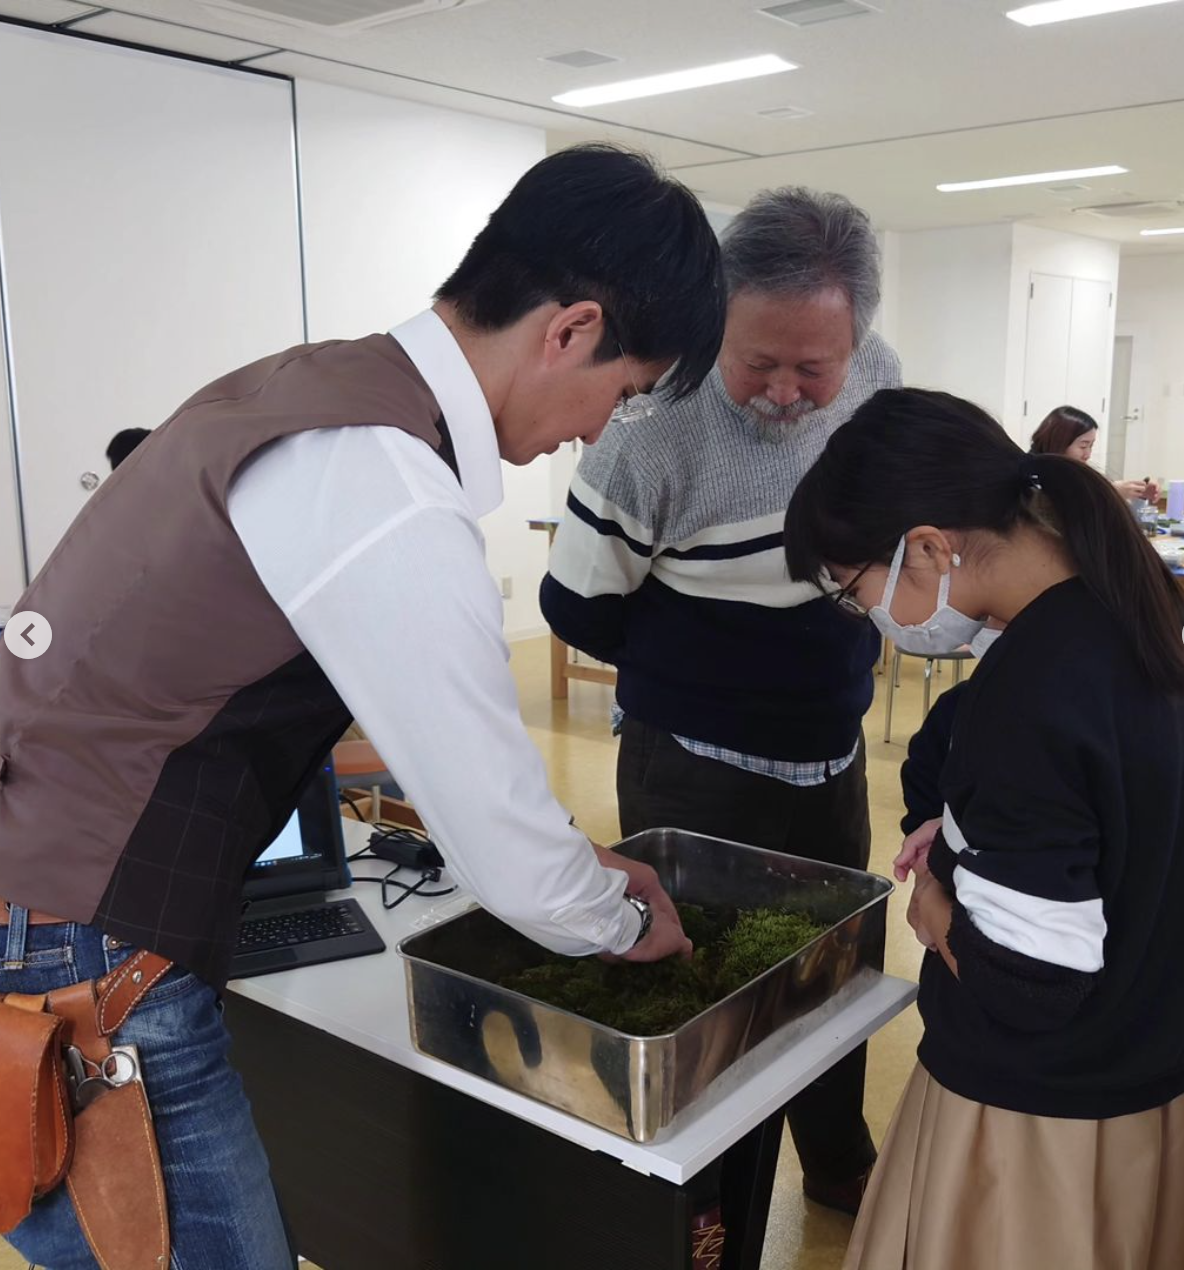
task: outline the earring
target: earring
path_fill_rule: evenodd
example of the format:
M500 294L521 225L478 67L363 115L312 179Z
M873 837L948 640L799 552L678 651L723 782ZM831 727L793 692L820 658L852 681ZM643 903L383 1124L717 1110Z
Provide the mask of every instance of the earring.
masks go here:
M956 567L960 567L961 563L961 556L957 553L952 553L952 564Z

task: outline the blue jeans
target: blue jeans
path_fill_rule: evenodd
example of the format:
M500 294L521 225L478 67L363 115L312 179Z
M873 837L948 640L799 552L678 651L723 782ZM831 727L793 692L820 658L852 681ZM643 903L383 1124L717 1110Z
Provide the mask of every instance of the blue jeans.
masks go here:
M240 1080L227 1061L229 1042L215 991L193 975L175 967L150 991L112 1040L138 1047L162 1163L172 1235L170 1270L292 1270L294 1264L264 1154ZM40 993L102 975L132 954L132 947L106 938L97 928L68 923L28 927L24 910L14 907L7 927L0 926L0 992ZM65 1185L35 1203L31 1214L6 1237L22 1256L48 1270L97 1270L98 1265L83 1237Z

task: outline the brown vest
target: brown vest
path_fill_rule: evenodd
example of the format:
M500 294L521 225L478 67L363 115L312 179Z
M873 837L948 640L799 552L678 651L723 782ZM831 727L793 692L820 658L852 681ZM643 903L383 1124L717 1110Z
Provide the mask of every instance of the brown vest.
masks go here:
M237 370L196 394L146 440L95 493L16 607L43 613L54 631L51 646L39 659L21 660L0 649L0 895L20 904L100 927L117 937L170 957L218 985L225 979L237 926L242 874L291 814L303 786L349 721L349 712L263 586L230 522L225 498L234 473L253 452L277 438L311 429L363 424L399 427L441 450L440 407L408 357L389 335L298 347Z

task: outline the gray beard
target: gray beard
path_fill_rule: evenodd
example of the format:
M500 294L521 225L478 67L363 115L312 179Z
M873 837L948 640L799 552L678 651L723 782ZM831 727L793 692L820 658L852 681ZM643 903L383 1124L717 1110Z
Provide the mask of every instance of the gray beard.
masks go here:
M773 414L767 413L750 402L745 408L746 413L755 426L760 443L766 445L784 445L789 441L796 431L800 423L811 415L815 408L811 403L803 409L788 415L779 411Z
M788 420L768 420L758 416L754 421L757 433L758 441L763 445L781 446L788 442L795 428L796 421Z

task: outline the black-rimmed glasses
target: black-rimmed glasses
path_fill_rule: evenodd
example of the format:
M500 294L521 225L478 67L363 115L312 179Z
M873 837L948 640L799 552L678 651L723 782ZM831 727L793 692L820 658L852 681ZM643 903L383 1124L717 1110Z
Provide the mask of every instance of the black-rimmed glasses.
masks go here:
M854 589L867 571L871 566L870 561L844 586L835 591L827 592L830 599L843 611L858 618L865 618L869 617L869 611L854 595ZM825 578L833 582L833 579L827 570Z

